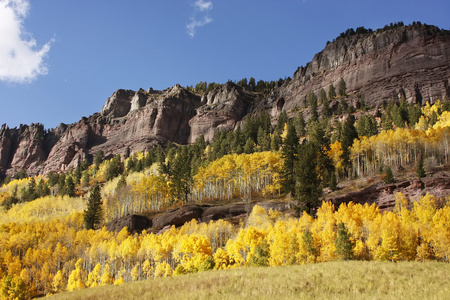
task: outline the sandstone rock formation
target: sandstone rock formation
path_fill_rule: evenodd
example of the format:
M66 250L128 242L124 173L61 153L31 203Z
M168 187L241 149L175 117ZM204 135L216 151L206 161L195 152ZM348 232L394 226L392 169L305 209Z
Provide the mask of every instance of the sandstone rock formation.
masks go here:
M302 107L308 93L312 91L318 95L322 87L326 92L332 83L337 90L341 77L345 81L348 93L354 96L353 102L358 101L358 96L363 95L367 104L376 107L393 99L397 100L403 95L408 102L425 104L426 100L432 103L438 99L450 98L450 33L432 26L424 25L416 25L384 30L378 30L372 33L361 34L340 38L326 46L323 51L316 54L311 62L304 67L298 68L292 79L268 97L263 105L264 109L271 108L277 108L272 111L274 115L282 110L288 111L297 106Z
M332 83L337 89L341 77L345 81L350 100L356 104L360 96L364 95L366 104L376 107L387 101L403 96L410 102L424 103L450 97L450 32L426 25L414 25L344 37L330 43L305 66L298 69L292 78L279 82L274 90L265 97L242 88L230 82L202 96L192 93L178 85L163 91L144 91L118 90L108 99L100 112L71 125L62 124L56 128L48 131L38 124L25 125L11 129L4 125L0 128L0 176L16 174L20 169L24 169L31 175L53 171L60 172L76 167L85 159L94 155L98 150L102 150L107 157L128 152L144 151L157 144L164 144L169 141L180 144L192 143L199 135L204 135L206 140L211 140L218 129L232 130L239 126L248 113L268 110L275 119L285 109L290 115L295 107L303 107L308 92L312 91L318 94L321 88L327 90ZM336 108L337 99L330 104ZM308 120L308 109L303 111Z
M268 202L264 203L251 203L247 204L243 203L237 203L225 205L211 206L213 205L188 205L178 208L172 210L157 216L152 219L148 219L147 217L138 215L129 215L117 220L115 220L107 224L108 231L120 231L126 226L131 233L141 232L145 229L151 231L157 232L160 230L169 226L174 226L179 227L192 220L195 219L201 222L208 222L212 220L227 219L238 217L242 218L247 216L251 211L255 205L259 205L268 211L271 209L275 209L281 212L285 211L291 208L290 203L280 202Z
M358 191L334 197L326 197L325 200L330 201L334 204L336 208L342 203L346 203L351 202L363 204L366 203L376 203L381 210L387 210L392 209L395 205L395 194L400 193L404 194L409 199L413 201L417 200L428 193L433 195L438 198L444 197L450 193L450 178L446 173L433 177L429 177L409 180L387 185L383 183L379 183Z

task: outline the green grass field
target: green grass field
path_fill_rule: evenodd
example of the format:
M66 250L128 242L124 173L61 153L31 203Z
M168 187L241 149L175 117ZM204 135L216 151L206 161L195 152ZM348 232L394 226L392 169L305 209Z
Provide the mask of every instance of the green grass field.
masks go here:
M245 268L221 271L210 271L181 276L128 283L118 286L105 286L54 295L50 299L180 299L295 299L362 299L450 299L450 264L434 262L403 262L397 263L381 262L349 261L347 262L332 262L299 266L275 267Z

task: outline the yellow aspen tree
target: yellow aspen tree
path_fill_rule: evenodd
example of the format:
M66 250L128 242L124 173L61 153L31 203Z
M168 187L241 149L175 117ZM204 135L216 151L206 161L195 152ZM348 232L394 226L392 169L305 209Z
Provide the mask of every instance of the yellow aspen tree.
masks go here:
M248 218L247 222L248 226L253 226L257 228L266 229L272 225L272 223L266 210L260 206L259 205L255 205L252 210Z
M156 265L154 275L156 277L167 277L172 275L172 269L170 265L168 263L164 262L158 262Z
M292 252L291 241L292 234L290 234L289 230L286 225L286 223L282 221L278 221L272 229L268 233L267 238L269 241L269 265L273 266L277 266L286 265L291 263L291 258L297 254Z
M88 278L86 284L87 287L95 287L101 284L101 276L102 266L98 263L90 273L89 272Z
M190 236L184 235L181 237L177 246L174 250L175 259L179 262L181 267L187 272L196 272L199 268L202 263L212 255L211 244L208 238L203 235L195 234L188 235Z
M330 202L323 202L321 207L317 211L317 218L314 223L311 227L312 234L317 237L317 241L320 246L320 251L318 259L322 262L334 260L335 258L336 246L335 248L336 228L336 222L334 213L335 209L333 204Z
M139 272L139 263L137 263L130 272L131 279L134 281L136 281L140 279Z
M40 286L40 290L44 291L44 294L51 292L52 288L52 283L53 275L50 271L49 263L47 262L45 262L41 268L39 276Z
M82 267L83 261L80 257L75 265L75 268L71 273L68 280L67 289L69 291L71 291L85 288L85 286L83 282L83 274Z
M114 282L114 285L119 285L124 283L125 282L124 277L126 276L127 272L125 268L123 268L119 270L116 277L117 278Z
M232 267L236 265L236 263L232 257L228 254L228 252L221 248L218 248L214 254L213 256L214 264L214 269L218 270L227 269Z
M103 269L103 273L100 280L100 285L111 285L113 282L113 278L111 274L111 271L109 263L108 265L107 263Z
M153 275L154 269L149 259L146 259L143 264L142 266L142 270L145 277L147 279L151 277Z
M392 212L388 212L383 214L382 218L381 227L381 244L377 248L375 254L375 260L389 260L394 262L399 260L400 256L400 252L401 248L399 243L401 234L401 228L399 219L397 215Z
M433 250L431 246L432 234L432 219L436 212L436 201L434 196L428 193L418 201L414 201L412 212L416 219L416 226L418 234L418 238L420 242L417 248L417 260L423 261L432 259L434 255Z
M61 270L58 270L58 271L53 278L52 282L53 292L56 293L61 292L64 288L64 278L63 274Z

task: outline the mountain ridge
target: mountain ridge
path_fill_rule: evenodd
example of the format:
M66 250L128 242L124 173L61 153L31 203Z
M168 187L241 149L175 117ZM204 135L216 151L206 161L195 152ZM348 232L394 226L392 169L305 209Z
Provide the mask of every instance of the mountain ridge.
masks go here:
M364 33L359 33L339 38L329 44L304 67L299 67L292 77L278 83L266 96L230 82L202 95L194 93L183 87L176 85L163 91L145 90L133 91L119 89L108 98L101 111L70 125L61 124L55 129L45 130L42 124L23 125L12 129L5 124L0 128L0 176L14 175L23 168L29 174L45 174L51 171L63 172L76 167L102 149L107 158L118 154L128 154L146 150L155 145L170 142L181 144L193 143L199 135L204 135L206 140L211 140L218 129L233 130L240 125L248 114L267 110L275 121L283 110L292 115L296 108L304 108L303 113L308 120L307 95L311 91L317 94L323 89L327 89L332 85L337 87L341 79L346 83L349 104L357 107L363 96L366 104L376 108L388 101L403 98L408 102L425 104L428 100L432 104L438 99L450 98L450 32L433 26L417 24Z

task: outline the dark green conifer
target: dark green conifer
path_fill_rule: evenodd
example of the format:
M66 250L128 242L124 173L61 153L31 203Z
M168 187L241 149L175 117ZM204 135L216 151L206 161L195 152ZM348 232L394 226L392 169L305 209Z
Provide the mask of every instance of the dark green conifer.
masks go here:
M296 180L295 173L295 166L298 160L298 149L299 139L296 132L295 127L290 123L287 128L287 134L282 144L281 155L283 159L283 167L281 173L281 182L285 192L288 193L295 194L295 184Z
M354 244L351 239L348 231L344 223L342 223L342 222L338 224L337 233L335 242L336 252L338 258L344 260L349 260L353 258L353 250Z
M90 194L88 199L87 208L84 212L84 220L86 229L97 229L101 224L103 216L102 200L98 184L96 184L90 189Z

